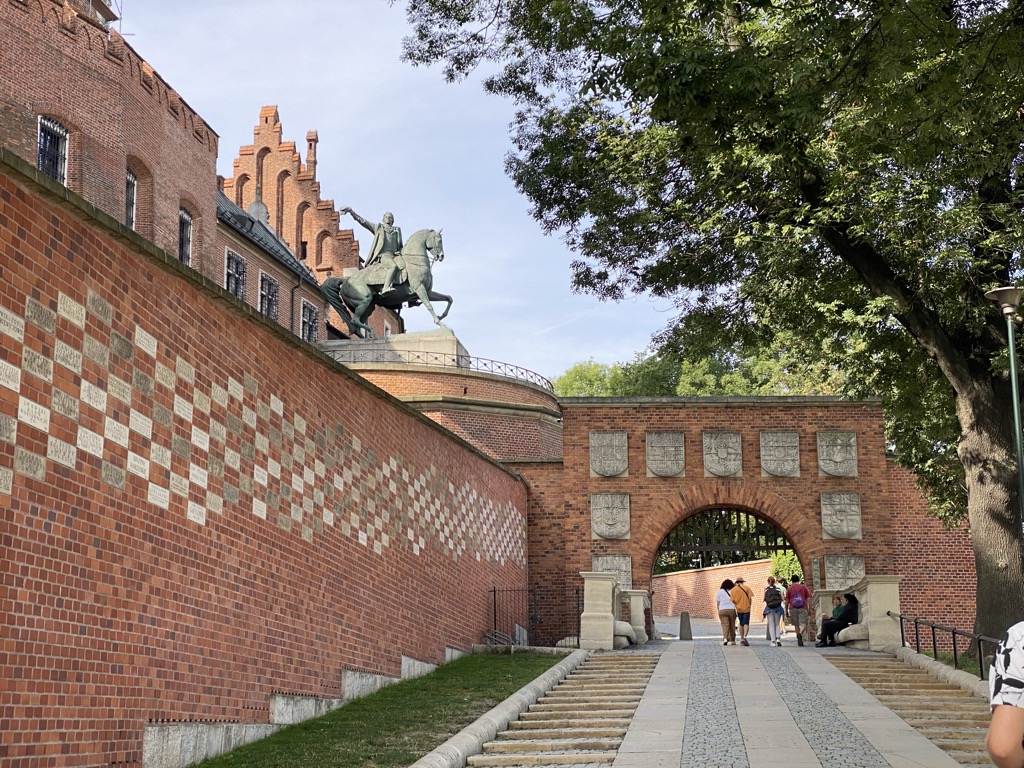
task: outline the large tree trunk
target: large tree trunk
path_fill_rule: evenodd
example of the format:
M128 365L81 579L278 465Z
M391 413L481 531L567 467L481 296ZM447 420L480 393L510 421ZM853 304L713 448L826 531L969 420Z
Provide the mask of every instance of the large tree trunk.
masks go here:
M958 450L965 471L968 500L968 514L977 575L977 588L975 632L1000 639L1007 627L1024 619L1024 541L1022 537L1020 509L1018 498L1016 458L1012 435L1012 412L996 406L997 398L993 389L980 382L968 392L957 393L957 412L963 432Z

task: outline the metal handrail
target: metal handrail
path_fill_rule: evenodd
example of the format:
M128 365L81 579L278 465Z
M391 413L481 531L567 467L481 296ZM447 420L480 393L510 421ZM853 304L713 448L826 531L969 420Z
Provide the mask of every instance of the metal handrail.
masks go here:
M950 633L952 638L953 664L955 669L959 669L958 661L957 636L970 638L972 643L977 645L980 679L985 680L986 666L984 662L983 644L998 645L999 640L972 632L968 632L951 627L895 612L887 611L887 615L900 620L901 646L907 646L904 625L904 621L912 622L914 626L915 646L916 652L921 653L920 629L922 625L931 628L932 653L934 658L938 661L937 635L936 630Z
M374 348L360 351L357 346L347 346L342 350L331 349L325 350L328 355L342 364L413 364L433 367L456 368L484 372L527 382L540 387L553 394L554 390L552 383L541 375L517 365L466 355L425 351L386 349Z

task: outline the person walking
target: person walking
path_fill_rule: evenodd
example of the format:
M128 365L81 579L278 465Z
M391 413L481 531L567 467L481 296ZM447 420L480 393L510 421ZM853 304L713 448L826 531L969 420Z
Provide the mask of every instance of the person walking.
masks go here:
M726 579L722 583L716 597L717 609L722 628L723 638L723 646L730 644L736 645L736 635L735 624L737 616L736 607L730 596L730 591L736 586L732 580Z
M1024 686L1024 621L1010 627L997 647L989 674L990 701L992 716L986 740L986 747L994 765L998 768L1024 768Z
M764 615L767 621L770 646L777 647L781 646L780 626L784 612L783 603L784 596L782 591L778 586L774 577L770 575L767 580L768 585L764 593Z
M740 644L744 646L750 646L747 637L749 630L751 608L754 596L752 591L745 583L744 577L740 576L736 580L734 586L730 592L730 597L736 608L736 613L739 625Z
M777 585L784 596L788 589L788 583L786 578L780 576L777 580ZM785 637L787 633L786 624L785 607L783 610L783 616L780 622L780 636Z
M806 586L801 583L801 578L799 574L794 574L791 578L791 583L786 591L784 602L786 609L786 616L794 627L798 646L804 646L803 632L808 628L808 608L811 597L810 593Z
M821 640L816 643L816 647L836 647L835 637L838 632L851 625L857 623L858 617L858 601L855 595L847 592L843 597L844 603L841 610L836 618L822 621Z

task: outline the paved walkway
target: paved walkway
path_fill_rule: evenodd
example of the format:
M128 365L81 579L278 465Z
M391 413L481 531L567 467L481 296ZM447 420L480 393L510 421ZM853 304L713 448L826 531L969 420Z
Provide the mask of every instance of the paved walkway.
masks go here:
M954 768L959 764L823 658L812 643L798 648L794 634L787 635L781 648L769 647L763 624L751 626L751 646L722 646L718 621L696 620L692 622L694 642L657 639L636 651L660 653L659 662L615 758L614 768L688 768L693 765L720 768L911 768ZM656 619L656 625L664 638L676 636L679 620Z

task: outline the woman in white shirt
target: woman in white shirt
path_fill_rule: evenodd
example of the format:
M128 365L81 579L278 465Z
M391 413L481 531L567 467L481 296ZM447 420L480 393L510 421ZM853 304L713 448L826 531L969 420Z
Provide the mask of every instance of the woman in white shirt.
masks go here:
M736 630L735 625L737 617L736 607L729 594L735 585L732 580L726 579L722 584L716 596L717 609L722 628L724 646L731 643L736 646Z

